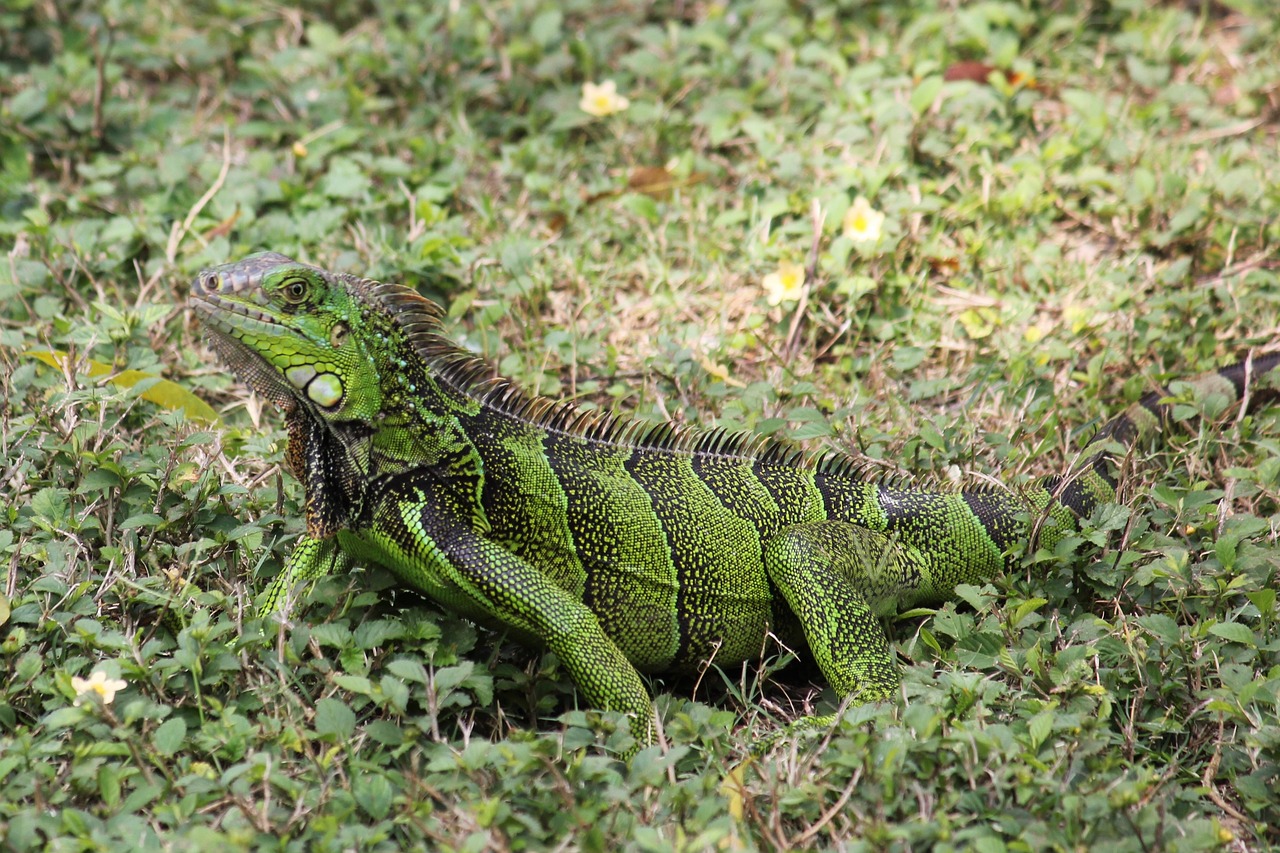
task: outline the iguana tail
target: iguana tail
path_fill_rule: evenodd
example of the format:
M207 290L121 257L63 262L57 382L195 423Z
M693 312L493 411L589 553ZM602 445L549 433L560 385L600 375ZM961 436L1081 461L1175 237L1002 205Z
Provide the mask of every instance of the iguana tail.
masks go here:
M1156 432L1171 418L1173 405L1166 401L1172 396L1168 388L1160 388L1147 393L1110 421L1084 444L1078 458L1067 475L1049 477L1039 483L1043 490L1040 494L1050 499L1041 508L1051 517L1065 509L1077 517L1087 515L1099 504L1114 501L1117 487L1117 449L1126 450ZM1271 353L1257 358L1248 358L1241 362L1185 380L1196 400L1222 397L1245 406L1278 397L1280 389L1255 384L1259 378L1280 367L1280 353Z

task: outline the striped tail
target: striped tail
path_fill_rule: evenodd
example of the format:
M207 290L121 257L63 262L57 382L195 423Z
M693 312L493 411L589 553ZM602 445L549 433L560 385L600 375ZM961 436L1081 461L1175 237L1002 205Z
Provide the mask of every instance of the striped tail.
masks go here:
M1257 379L1280 366L1280 352L1241 362L1185 380L1191 386L1196 399L1205 399L1214 395L1223 395L1234 401L1255 402L1276 397L1276 389L1251 387ZM1170 396L1168 389L1162 388L1148 393L1104 426L1085 446L1086 451L1092 445L1113 440L1127 447L1156 431L1171 414L1171 406L1160 401Z
M1067 522L1066 510L1076 517L1088 515L1098 504L1115 501L1117 483L1114 444L1127 449L1159 430L1171 416L1172 406L1164 401L1171 395L1165 387L1149 392L1107 423L1082 447L1080 456L1067 475L1047 477L1040 482L1042 501L1041 510L1046 516ZM1280 351L1241 362L1185 380L1192 388L1195 399L1206 399L1216 394L1247 406L1280 396L1280 389L1256 385L1259 378L1280 367ZM1047 530L1037 524L1043 546Z

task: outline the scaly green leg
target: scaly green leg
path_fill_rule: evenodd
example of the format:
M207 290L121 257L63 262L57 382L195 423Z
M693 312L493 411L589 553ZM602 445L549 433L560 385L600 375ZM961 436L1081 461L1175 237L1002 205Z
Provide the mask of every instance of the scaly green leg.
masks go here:
M320 539L305 533L295 545L282 570L262 597L259 609L259 615L284 614L291 599L290 593L301 585L327 575L348 573L352 565L352 559L339 548L336 536Z
M768 542L763 555L767 573L798 618L811 651L826 678L839 695L869 702L889 697L900 683L900 675L875 609L869 603L897 593L917 582L921 568L920 556L886 534L841 521L826 521L794 526ZM797 721L803 729L832 725L834 714Z
M465 611L477 612L490 620L537 638L559 657L590 706L619 711L629 716L631 730L640 747L654 741L654 708L638 672L602 628L595 614L583 603L517 555L461 524L427 498L421 503L402 503L398 511L411 541L396 543L410 550L411 559L392 561L389 565L402 580Z

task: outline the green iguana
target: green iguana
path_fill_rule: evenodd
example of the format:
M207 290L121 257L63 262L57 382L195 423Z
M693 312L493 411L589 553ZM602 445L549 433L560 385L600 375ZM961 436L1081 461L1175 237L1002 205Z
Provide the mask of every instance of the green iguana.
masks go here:
M865 477L858 462L841 454L813 458L784 443L718 431L628 422L522 392L444 335L441 308L407 287L328 272L272 252L200 272L189 297L212 346L242 379L285 412L289 439L286 462L306 488L306 530L265 599L266 612L280 611L295 584L373 563L457 613L554 651L591 705L626 712L638 744L653 742L653 706L639 672L695 671L710 660L725 666L758 656L770 631L791 647L807 648L838 695L864 701L888 697L901 678L879 618L905 607L948 600L957 584L986 582L1005 567L1012 547L1031 538L1050 548L1096 506L1116 497L1108 448L1123 447L1159 425L1164 391L1150 393L1100 430L1065 476L1046 478L1019 492L984 488L946 493ZM1242 399L1252 378L1280 365L1278 353L1192 379L1195 390Z

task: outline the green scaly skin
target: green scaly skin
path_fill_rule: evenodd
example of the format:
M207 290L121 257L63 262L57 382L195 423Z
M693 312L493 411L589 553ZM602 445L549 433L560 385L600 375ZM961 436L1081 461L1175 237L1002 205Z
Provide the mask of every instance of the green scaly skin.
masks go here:
M887 698L900 678L879 618L902 608L945 601L960 583L983 583L1005 568L1010 550L1032 537L1049 549L1097 505L1116 497L1107 448L1127 445L1157 427L1165 409L1155 391L1104 427L1066 476L1047 478L1019 493L989 489L943 493L867 479L847 456L809 457L786 445L739 435L632 424L522 393L444 336L439 307L405 287L331 273L271 252L204 271L194 281L190 301L216 350L242 379L285 411L289 435L288 464L305 486L307 529L262 605L268 614L287 610L289 595L300 583L374 562L449 609L554 651L591 705L625 712L639 744L654 740L653 707L639 672L695 671L709 660L725 666L757 657L770 631L790 644L805 644L837 693L863 702ZM1241 397L1250 378L1278 366L1274 355L1190 380L1195 393Z

